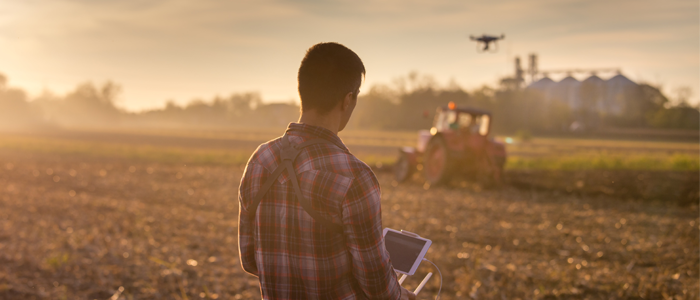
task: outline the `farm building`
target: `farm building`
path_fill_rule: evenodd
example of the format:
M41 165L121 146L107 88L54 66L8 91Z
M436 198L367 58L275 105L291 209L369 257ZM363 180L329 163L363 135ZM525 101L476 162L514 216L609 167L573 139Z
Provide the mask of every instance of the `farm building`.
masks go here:
M620 115L633 106L639 88L637 84L623 75L618 73L616 76L605 80L594 74L582 81L579 80L570 75L557 82L546 76L530 84L527 89L536 90L542 92L543 96L547 103L557 101L567 104L572 110L579 111L583 111L596 112L607 115Z

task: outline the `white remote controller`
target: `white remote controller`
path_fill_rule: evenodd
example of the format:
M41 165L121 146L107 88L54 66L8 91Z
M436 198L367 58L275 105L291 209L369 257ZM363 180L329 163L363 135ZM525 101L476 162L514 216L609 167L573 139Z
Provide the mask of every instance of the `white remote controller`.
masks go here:
M427 283L430 278L431 278L432 274L432 272L431 272L426 275L426 276L416 289L414 292L414 294L418 295L419 293Z

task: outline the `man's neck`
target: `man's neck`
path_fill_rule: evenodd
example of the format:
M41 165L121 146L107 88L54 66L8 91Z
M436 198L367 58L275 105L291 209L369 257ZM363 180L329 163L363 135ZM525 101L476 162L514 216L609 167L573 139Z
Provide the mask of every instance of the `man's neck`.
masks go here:
M325 114L321 114L314 110L310 110L312 111L302 112L299 121L299 123L326 128L332 132L337 135L340 124L340 117L332 113Z

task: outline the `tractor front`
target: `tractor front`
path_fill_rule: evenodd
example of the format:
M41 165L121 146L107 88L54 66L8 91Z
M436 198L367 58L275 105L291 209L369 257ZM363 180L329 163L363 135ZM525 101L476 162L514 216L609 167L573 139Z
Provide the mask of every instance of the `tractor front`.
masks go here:
M478 109L466 107L456 107L453 102L447 106L438 108L433 126L429 131L423 130L419 132L417 147L404 147L400 149L399 158L395 166L395 179L400 182L407 180L417 170L422 170L426 182L432 185L445 183L456 176L465 177L475 181L491 183L500 183L506 159L505 145L489 137L492 120L490 112Z

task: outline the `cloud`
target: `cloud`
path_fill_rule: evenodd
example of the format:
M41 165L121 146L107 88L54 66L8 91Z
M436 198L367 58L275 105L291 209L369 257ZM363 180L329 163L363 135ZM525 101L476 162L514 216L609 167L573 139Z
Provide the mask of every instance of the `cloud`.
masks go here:
M246 1L124 0L114 1L74 0L0 1L0 66L13 78L23 78L18 73L42 74L49 83L75 77L87 79L109 77L123 83L128 96L156 98L166 78L168 85L178 85L166 95L203 95L237 89L271 91L279 98L295 97L294 72L305 49L314 43L322 41L339 41L358 51L368 64L368 82L387 80L413 70L434 74L438 78L453 76L469 80L468 85L479 78L487 82L511 70L506 53L513 55L539 52L543 64L554 61L576 67L581 63L607 65L618 61L620 66L639 69L659 67L664 64L698 70L699 34L698 1L621 0L617 1L546 0L515 1L387 0L268 0ZM475 53L469 34L506 34L499 54L486 57ZM201 83L182 82L196 77ZM165 97L148 101L164 101ZM148 93L137 90L150 88Z
M616 29L637 30L641 27L650 28L682 20L688 24L697 25L697 1L572 1L550 0L516 1L408 1L390 0L384 1L362 0L321 1L317 0L203 1L84 1L35 1L23 5L9 5L9 11L16 16L13 20L2 23L0 34L16 39L33 38L51 43L68 38L86 42L88 48L114 44L138 46L143 43L179 44L184 40L190 41L189 46L195 47L202 43L249 46L271 46L278 40L296 36L305 32L310 34L334 31L341 34L353 30L374 36L462 31L464 35L484 33L507 33L510 38L522 33L543 39L570 34L585 34Z

